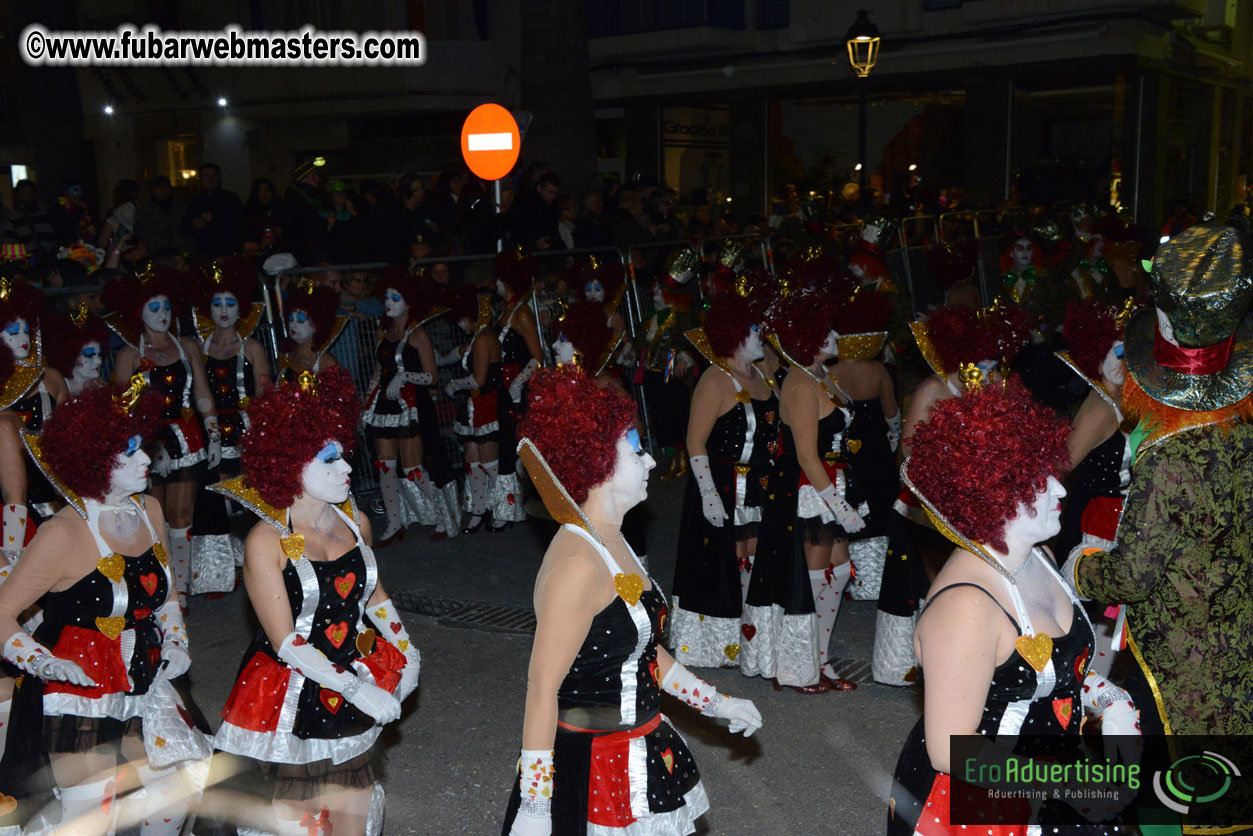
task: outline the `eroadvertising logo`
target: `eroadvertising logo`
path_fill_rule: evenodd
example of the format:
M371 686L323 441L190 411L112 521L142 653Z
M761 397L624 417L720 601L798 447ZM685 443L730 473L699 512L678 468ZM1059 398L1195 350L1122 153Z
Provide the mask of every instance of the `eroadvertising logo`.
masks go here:
M1153 788L1158 799L1168 808L1183 815L1191 814L1192 807L1217 801L1227 794L1234 784L1233 779L1243 777L1235 762L1220 754L1208 750L1199 755L1187 755L1178 759L1167 769L1154 771Z

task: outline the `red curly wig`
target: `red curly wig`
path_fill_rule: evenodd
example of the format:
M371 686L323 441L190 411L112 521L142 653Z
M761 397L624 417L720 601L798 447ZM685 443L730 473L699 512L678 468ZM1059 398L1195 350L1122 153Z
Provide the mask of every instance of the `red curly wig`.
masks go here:
M978 264L979 244L975 238L964 238L955 242L936 242L926 250L926 258L931 274L940 290L947 290L960 281L972 276Z
M139 435L147 442L154 439L163 399L151 389L143 395L132 413L128 415L114 397L122 389L112 384L88 389L68 400L56 409L43 428L41 438L44 463L58 480L81 497L102 501L107 494L118 454L124 453L132 436Z
M142 311L148 301L163 294L171 301L173 315L176 319L181 310L184 289L189 282L188 275L167 267L157 266L138 276L123 274L116 275L103 290L102 299L105 306L118 314L126 325L137 334L143 331Z
M74 318L60 312L48 313L43 319L42 325L44 352L49 364L67 378L71 377L83 347L93 341L98 343L102 350L108 350L110 332L103 320L94 313L83 311L81 315ZM80 317L82 324L78 324Z
M1016 305L1000 302L994 307L977 311L958 306L941 306L932 313L928 321L928 335L940 357L945 373L956 371L962 364L990 360L1012 362L1021 348L1030 341L1031 330L1034 320L1030 314Z
M523 257L520 252L503 251L497 255L494 264L494 277L503 281L513 297L519 297L527 293L541 276L542 270L539 261L532 257Z
M1116 322L1115 311L1109 306L1093 298L1084 301L1068 303L1063 329L1063 334L1070 357L1086 376L1099 380L1101 376L1101 366L1113 345L1119 338L1121 330Z
M614 388L599 388L590 377L572 368L542 369L534 375L527 390L528 408L518 428L518 437L528 439L539 451L575 503L580 504L586 501L590 489L608 480L617 466L616 442L635 425L635 404L629 396Z
M613 335L606 322L606 315L603 305L581 298L557 321L556 331L574 346L575 350L591 364L598 362ZM596 370L588 368L589 373Z
M423 315L429 307L432 282L417 273L411 274L398 265L391 265L380 273L376 282L375 290L379 299L384 299L388 288L394 289L403 297L408 309L406 316L407 321L412 321ZM382 327L385 329L391 326L392 318L385 315L382 318Z
M443 315L444 319L457 326L464 319L468 319L472 323L477 323L479 312L479 292L475 287L468 285L459 285L451 288L441 303L450 309Z
M748 337L752 327L759 324L761 317L750 302L735 292L717 294L711 305L704 327L711 348L718 357L730 359L738 348Z
M887 329L895 309L895 301L889 294L868 288L863 288L850 295L839 299L834 311L832 325L837 332L842 335L881 331Z
M771 308L766 329L776 336L785 352L796 362L806 366L810 365L832 330L831 324L835 310L835 297L827 293L815 291L793 292L787 296L780 297Z
M305 467L329 441L338 441L347 457L355 445L355 431L361 408L351 375L342 367L332 367L318 373L313 392L302 391L298 383L283 383L255 399L246 411L251 425L243 437L242 464L250 485L256 489L264 501L277 508L288 508L303 490L302 474Z
M297 310L304 311L309 317L314 329L313 344L317 345L331 333L340 305L339 294L328 286L302 282L291 294L286 303L285 318L290 318L293 312Z
M1017 517L1021 505L1031 502L1046 485L1049 476L1059 477L1068 463L1066 440L1071 427L1051 410L1035 401L1015 376L1003 386L994 384L934 404L926 420L917 426L906 473L919 491L959 533L976 543L988 544L1002 553L1006 548L1004 530L1006 522Z
M34 339L36 330L39 326L38 318L43 302L42 293L22 279L6 278L4 298L0 300L0 329L19 319L26 320L32 336L31 353L34 354ZM16 359L12 351L0 341L0 384L7 380L13 373Z
M242 313L246 313L251 304L257 296L259 285L257 270L253 263L239 256L232 256L217 261L200 269L193 274L195 280L191 297L194 305L204 313L209 313L213 295L223 292L228 292L234 295L240 306Z
M1030 342L1032 331L1037 322L1036 318L1020 306L1002 299L989 308L985 309L978 314L981 324L981 346L985 354L978 359L994 359L1003 360L1006 364L1012 363L1021 349Z

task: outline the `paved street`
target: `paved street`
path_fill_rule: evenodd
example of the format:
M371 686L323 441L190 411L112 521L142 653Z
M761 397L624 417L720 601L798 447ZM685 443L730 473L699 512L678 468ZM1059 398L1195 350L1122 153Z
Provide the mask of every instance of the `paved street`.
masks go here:
M520 633L459 626L456 604L479 603L529 609L533 578L552 530L551 523L532 521L503 534L479 533L436 544L427 543L425 530L411 529L410 538L379 553L381 579L395 598L416 603L426 612L448 612L446 619L409 613L406 621L422 652L421 687L399 724L386 734L387 834L471 834L485 836L497 833L520 742L529 637ZM712 803L701 833L737 836L787 834L881 834L890 777L900 746L919 713L921 692L864 683L856 692L803 696L790 691L774 692L768 680L743 678L736 670L697 670L723 691L755 700L766 726L750 740L727 734L721 725L676 702L667 701L664 710L691 745ZM242 590L217 601L193 600L190 624L193 642L195 695L215 724L255 623ZM650 572L668 592L672 576L681 484L653 480L650 502ZM842 659L869 661L875 610L873 602L844 602L832 651ZM518 612L484 612L509 624Z

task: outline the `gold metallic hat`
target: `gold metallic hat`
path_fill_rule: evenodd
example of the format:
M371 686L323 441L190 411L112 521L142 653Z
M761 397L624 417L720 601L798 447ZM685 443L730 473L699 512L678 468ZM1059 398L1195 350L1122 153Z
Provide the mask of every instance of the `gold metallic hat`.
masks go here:
M684 285L692 278L698 263L698 258L695 252L688 246L674 251L668 256L665 269L666 277L676 285Z
M742 264L745 258L746 250L744 244L741 240L727 240L722 246L717 255L717 263L728 268L734 269L737 264Z
M1248 316L1253 296L1253 277L1245 271L1243 251L1236 232L1227 226L1197 224L1161 246L1153 262L1152 280L1156 308L1143 309L1127 322L1124 339L1126 366L1137 384L1151 398L1174 408L1193 411L1214 411L1235 404L1253 392L1253 318ZM1178 349L1159 336L1156 310L1160 310L1170 323Z

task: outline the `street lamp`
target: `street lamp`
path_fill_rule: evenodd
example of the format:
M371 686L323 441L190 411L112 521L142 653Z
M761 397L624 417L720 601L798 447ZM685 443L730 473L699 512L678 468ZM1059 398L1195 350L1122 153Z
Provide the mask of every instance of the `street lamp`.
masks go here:
M867 10L862 9L857 12L857 18L846 34L846 46L850 65L858 79L859 99L859 162L858 166L860 203L863 213L869 209L869 196L867 192L866 156L867 88L869 75L877 62L881 39L879 30L869 19Z

